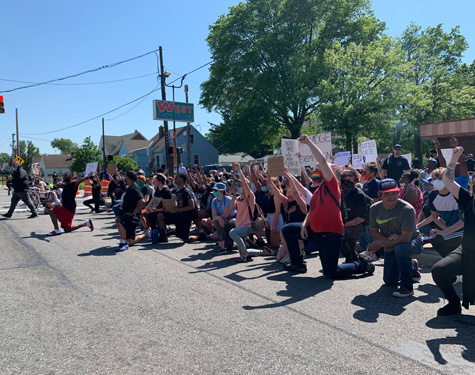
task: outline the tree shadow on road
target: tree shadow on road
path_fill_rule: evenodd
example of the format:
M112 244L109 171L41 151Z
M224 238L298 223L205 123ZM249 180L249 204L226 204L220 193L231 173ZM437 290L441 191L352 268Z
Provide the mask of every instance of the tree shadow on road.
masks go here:
M258 306L252 306L246 305L242 307L246 310L266 309L287 306L296 303L314 296L331 288L334 282L334 280L326 278L325 276L316 277L303 276L299 275L297 278L295 274L293 274L286 272L268 278L286 282L286 289L278 292L277 295L283 297L288 297L286 300L280 301Z
M358 295L353 299L352 304L358 306L363 307L363 310L359 310L354 313L354 318L366 323L376 323L380 314L385 314L393 316L401 315L405 310L405 306L417 299L413 296L402 298L397 298L392 296L392 292L396 289L394 287L383 285L375 292L368 295Z
M426 341L428 347L432 353L436 361L440 364L444 365L448 363L441 353L440 348L443 345L453 345L465 347L461 355L466 361L475 362L475 316L465 315L454 315L456 316L440 317L436 317L430 320L426 324L426 326L433 329L455 329L456 332L456 336L447 337L445 334L444 337L436 339L431 339Z

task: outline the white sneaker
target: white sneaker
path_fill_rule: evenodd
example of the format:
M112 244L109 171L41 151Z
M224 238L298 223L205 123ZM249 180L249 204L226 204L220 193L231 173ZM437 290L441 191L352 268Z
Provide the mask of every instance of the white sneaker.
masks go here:
M461 283L463 280L463 279L462 275L458 275L457 274L456 279L453 284L454 285Z

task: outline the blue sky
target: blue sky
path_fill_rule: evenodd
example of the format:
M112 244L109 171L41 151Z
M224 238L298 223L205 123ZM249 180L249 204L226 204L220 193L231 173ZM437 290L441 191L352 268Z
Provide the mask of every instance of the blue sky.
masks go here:
M79 2L52 0L41 2L30 0L19 1L3 0L1 5L0 22L2 29L0 36L0 91L12 89L27 84L7 81L41 82L70 75L128 59L162 47L165 69L171 72L168 83L210 61L210 54L205 40L209 31L208 26L239 0L196 0L114 1L87 0ZM52 138L68 138L79 144L88 136L97 144L102 133L101 118L61 131L57 130L86 121L118 107L121 109L105 116L105 134L119 135L138 130L148 139L155 135L161 122L152 120L152 99L162 99L159 90L143 100L127 106L121 106L148 93L157 87L157 57L153 54L131 62L60 82L56 85L46 85L0 94L4 96L6 114L0 115L0 152L10 153L11 134L15 132L15 107L19 112L20 139L33 141L40 149L40 153L58 153L50 145ZM475 26L473 20L475 0L455 0L451 2L439 0L373 0L373 7L376 16L386 23L389 35L399 35L412 21L424 28L442 23L446 31L459 24L470 46L464 59L468 64L475 59ZM208 66L188 75L184 83L189 86L189 101L195 104L195 125L204 135L209 129L209 122L219 123L220 115L199 108L200 84L208 78ZM185 101L185 94L183 88L175 90L175 101ZM172 88L167 90L167 99L172 100ZM95 83L116 80L125 81L101 84Z

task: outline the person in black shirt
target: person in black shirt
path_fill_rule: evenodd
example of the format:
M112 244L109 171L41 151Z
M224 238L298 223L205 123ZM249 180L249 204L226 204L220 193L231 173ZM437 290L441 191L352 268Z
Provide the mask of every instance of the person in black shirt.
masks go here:
M453 154L451 160L445 172L442 180L448 190L458 201L461 206L464 207L464 233L461 242L461 246L451 252L445 257L434 265L431 272L434 281L441 290L449 303L438 310L437 314L443 316L453 315L461 313L461 308L460 299L453 286L456 276L462 274L463 278L463 299L462 306L468 310L469 305L475 305L475 274L473 271L475 268L475 204L474 197L468 190L461 187L454 181L455 177L455 168L460 157L463 153L463 147L454 147Z
M81 183L92 177L92 171L88 176L73 182L71 172L65 172L63 179L64 184L62 194L62 206L56 207L49 211L49 214L54 227L54 230L47 234L53 236L61 234L58 223L58 221L60 222L62 227L66 233L73 231L86 226L92 231L95 230L91 220L88 220L81 224L75 225L73 227L72 223L76 209L76 194L80 183Z
M9 209L7 213L1 215L6 218L11 218L12 215L19 201L22 200L30 210L31 214L28 218L36 218L38 215L35 208L32 203L28 193L29 190L27 173L21 166L17 160L13 160L12 165L14 169L11 181L11 185L13 188L13 194L11 200L11 204Z
M130 247L148 237L146 234L136 236L135 232L138 225L140 223L141 211L145 204L142 193L136 182L137 180L137 173L130 169L125 175L125 181L127 188L122 198L122 205L120 211L119 216L116 220L116 225L119 231L120 237L120 243L117 250L118 252L126 250Z
M165 224L175 224L176 228L176 236L178 237L187 243L195 241L199 238L198 237L189 235L192 219L193 221L193 211L195 208L194 200L192 196L193 193L188 189L185 186L187 179L187 174L179 173L175 178L175 183L177 187L176 198L176 205L173 212L169 212L159 213L157 219L158 217L159 232L160 236L157 242L169 242L165 232Z
M97 179L93 177L92 182L92 199L84 200L83 204L91 209L90 213L94 212L97 213L103 212L103 210L100 210L100 206L102 206L105 204L105 200L101 192L101 185ZM92 202L94 205L94 207L91 206Z
M393 155L389 156L384 162L382 169L382 174L381 179L390 178L394 180L398 182L403 172L409 172L410 168L408 161L405 157L401 156L402 148L399 144L395 144L393 148Z
M157 217L159 212L164 212L163 204L161 201L156 207L148 211L147 216L147 220L150 226L152 243L158 243L159 234L158 219ZM156 175L154 180L155 188L155 192L153 196L155 198L168 199L172 198L171 192L166 184L166 176L160 173Z

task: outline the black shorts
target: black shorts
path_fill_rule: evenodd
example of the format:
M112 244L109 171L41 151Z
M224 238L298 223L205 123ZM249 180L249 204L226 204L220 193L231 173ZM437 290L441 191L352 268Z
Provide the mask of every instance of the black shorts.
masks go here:
M164 213L165 219L166 224L175 224L176 230L176 236L184 241L188 239L192 220L192 213L188 211L189 212L175 213L170 213L166 212Z
M126 239L135 239L136 231L136 229L140 222L140 218L126 214L121 216L116 219L118 221L122 224L126 231Z

